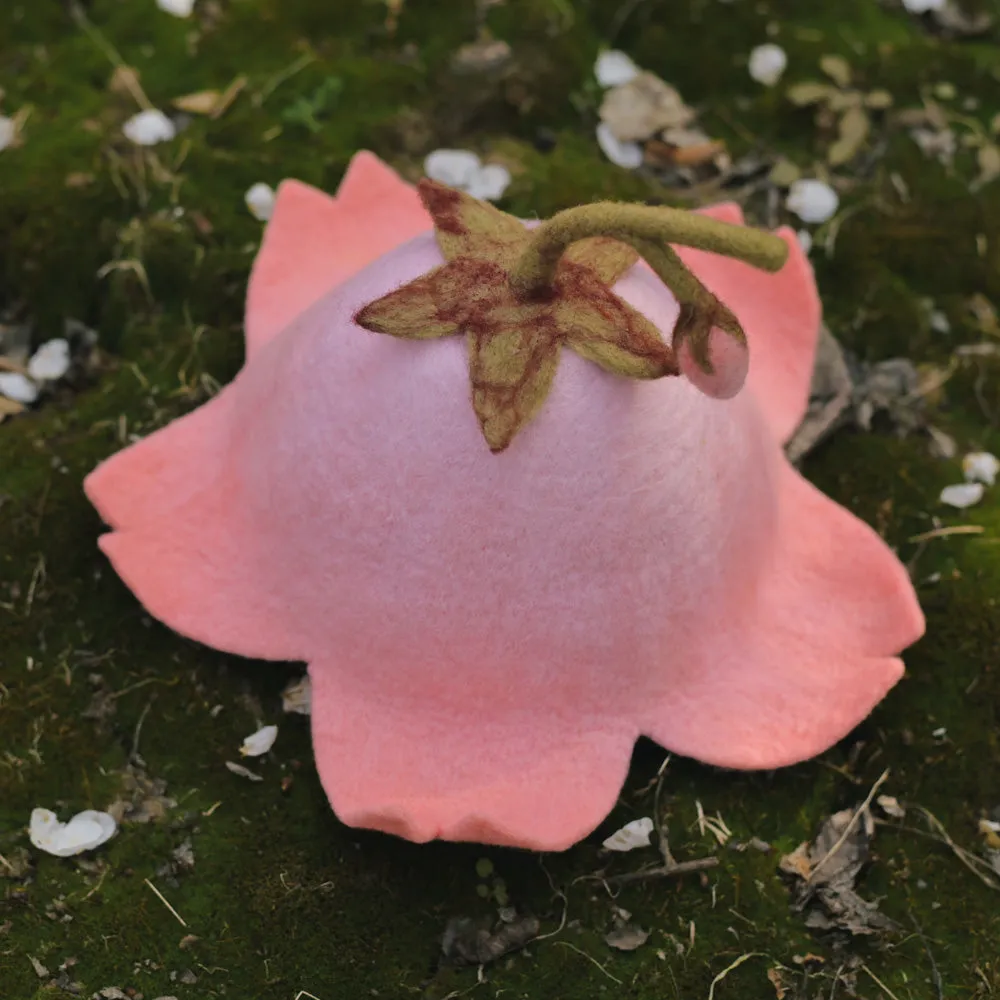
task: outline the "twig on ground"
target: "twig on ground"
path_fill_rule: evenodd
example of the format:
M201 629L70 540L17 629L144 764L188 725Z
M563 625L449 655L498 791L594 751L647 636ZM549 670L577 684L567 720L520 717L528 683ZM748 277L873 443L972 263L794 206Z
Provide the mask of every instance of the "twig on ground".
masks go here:
M607 977L619 985L624 985L624 983L606 970L602 964L581 949L569 942L563 941L559 941L554 944L564 946L576 952L584 957L593 964Z
M186 928L188 926L184 920L174 908L148 878L144 878L145 883L161 901L173 916L177 919L180 924Z

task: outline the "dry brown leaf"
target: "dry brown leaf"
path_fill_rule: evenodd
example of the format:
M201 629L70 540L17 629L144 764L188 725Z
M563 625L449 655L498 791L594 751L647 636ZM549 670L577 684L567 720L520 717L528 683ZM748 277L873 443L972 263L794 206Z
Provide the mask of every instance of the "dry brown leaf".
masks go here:
M807 106L825 102L836 92L834 86L816 81L804 81L788 88L787 96L792 103L798 106Z
M993 144L985 144L979 148L977 155L977 161L980 173L972 185L973 190L977 190L1000 177L1000 146Z
M210 115L218 105L221 95L218 90L205 90L184 95L175 99L171 102L173 106L180 110L191 114Z
M687 126L695 117L695 112L685 104L678 91L650 72L642 72L631 81L608 91L600 108L600 117L619 141L643 141L668 128L681 128Z
M820 60L820 67L840 88L845 88L850 85L852 77L852 70L846 59L837 55L830 54L823 56Z
M829 148L827 155L828 164L835 167L842 165L853 159L860 151L870 131L871 123L867 113L862 107L850 107L840 119L838 139Z

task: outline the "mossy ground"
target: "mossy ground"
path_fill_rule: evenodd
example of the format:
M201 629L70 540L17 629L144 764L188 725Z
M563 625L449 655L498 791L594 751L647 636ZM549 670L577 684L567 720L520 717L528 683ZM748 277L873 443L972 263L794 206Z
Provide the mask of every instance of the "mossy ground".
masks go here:
M908 675L856 734L822 759L772 774L729 774L675 759L666 788L674 853L682 860L712 851L715 842L697 833L695 801L723 816L737 839L764 838L774 853L720 851L721 866L699 877L626 886L617 899L653 936L634 954L614 953L603 943L610 903L599 882L575 881L601 867L597 844L620 823L651 811L650 781L663 755L642 744L618 808L595 836L563 855L546 857L468 845L417 845L343 827L331 813L312 768L306 720L287 716L262 785L232 776L222 765L256 723L253 698L273 721L288 670L234 659L183 641L146 617L95 548L101 525L80 491L81 478L104 456L201 401L213 383L230 380L242 361L241 299L260 228L241 202L249 184L292 176L331 190L357 147L370 147L412 176L426 150L448 143L498 150L521 166L504 207L538 215L601 196L668 199L670 194L605 162L592 138L594 87L586 82L599 43L611 38L703 110L703 122L738 153L759 142L807 166L822 152L809 116L750 83L740 60L773 23L790 57L789 79L812 77L821 54L842 53L863 81L889 88L902 106L942 80L980 103L969 115L986 124L1000 109L1000 35L958 42L935 39L920 22L875 1L511 0L489 11L491 29L512 44L521 68L516 85L474 87L449 78L449 56L476 33L475 6L458 0L406 0L395 36L386 34L383 3L318 0L209 0L192 22L161 15L150 0L92 0L88 19L139 74L154 105L247 74L247 89L219 121L196 119L177 141L140 154L116 137L133 99L107 92L110 59L59 3L10 2L0 9L0 82L5 112L32 105L23 147L0 155L0 303L25 302L40 341L59 334L66 315L98 328L107 364L91 384L0 430L0 855L17 849L31 808L104 808L115 795L141 717L140 754L181 802L168 823L127 827L102 851L103 875L43 854L26 884L7 879L0 905L0 995L17 999L48 995L28 956L54 970L70 955L86 996L107 985L136 988L148 997L334 998L481 995L582 1000L607 996L705 998L713 978L743 954L757 952L716 986L716 997L773 998L766 970L809 952L839 965L833 942L807 933L776 873L776 855L811 837L826 814L857 802L885 766L892 769L887 791L931 810L964 846L975 849L977 817L1000 804L1000 505L995 498L948 521L984 525L985 534L932 541L919 558L920 596L928 617L928 636L907 653ZM939 363L958 345L984 336L963 303L976 292L1000 304L1000 182L971 194L972 154L960 154L953 170L930 163L901 132L844 201L849 210L831 255L814 254L829 321L836 334L871 361L897 354ZM1000 992L1000 901L936 841L882 829L864 890L903 925L923 928L880 947L854 944L870 971L857 980L861 996L933 997L932 954L949 999ZM907 538L929 527L940 487L960 476L957 465L930 458L923 440L843 433L806 461L806 475L881 531L910 560L917 549ZM565 888L569 928L486 971L437 968L438 939L448 917L491 911L477 891L476 859L490 857L513 902L541 915L545 932L558 927ZM966 448L999 451L1000 372L970 361L945 387L936 420ZM288 121L287 110L335 76L341 86L313 129ZM192 837L196 867L173 887L154 874L186 837ZM119 697L104 726L82 718L96 672ZM951 334L933 333L922 300L931 297L951 318ZM145 883L159 885L188 926L184 929ZM536 148L540 128L552 132L554 149ZM829 990L829 980L813 979L802 996ZM197 985L170 979L189 969ZM96 278L109 261L127 262Z

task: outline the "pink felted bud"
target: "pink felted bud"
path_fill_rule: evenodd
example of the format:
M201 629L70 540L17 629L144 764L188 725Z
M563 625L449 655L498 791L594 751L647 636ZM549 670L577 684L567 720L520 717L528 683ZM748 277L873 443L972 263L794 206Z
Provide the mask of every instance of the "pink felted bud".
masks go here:
M710 375L679 351L681 377L625 378L574 350L562 349L547 398L508 444L492 453L470 401L470 345L464 335L404 340L361 327L355 317L447 261L417 193L368 153L357 155L335 199L295 182L283 184L251 278L246 322L247 361L239 375L210 402L104 462L84 483L88 495L112 529L99 544L148 611L182 635L239 655L310 663L314 751L324 788L342 821L423 841L438 837L561 850L593 831L617 801L636 738L645 734L672 751L728 768L775 768L820 754L862 720L903 674L899 652L921 635L925 624L905 570L877 533L798 475L781 451L806 407L820 315L812 274L792 231L781 229L789 260L776 275L701 250L677 249L691 272L739 318L750 354L726 335L709 338ZM613 292L669 339L680 310L672 292L642 263L616 281ZM705 214L741 224L738 208L724 205Z

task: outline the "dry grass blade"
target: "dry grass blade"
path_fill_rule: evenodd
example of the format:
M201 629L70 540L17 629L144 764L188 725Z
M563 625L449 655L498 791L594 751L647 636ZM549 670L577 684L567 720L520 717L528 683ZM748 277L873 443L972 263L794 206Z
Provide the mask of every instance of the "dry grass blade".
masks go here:
M715 990L716 986L737 968L753 957L767 957L765 953L757 952L750 952L742 955L735 960L726 968L719 973L715 977L711 982L707 1000L714 1000Z
M873 785L864 801L857 809L841 835L830 849L811 870L806 880L810 884L815 878L820 869L830 860L845 843L859 820L871 804L878 790L889 777L890 772L887 768Z

